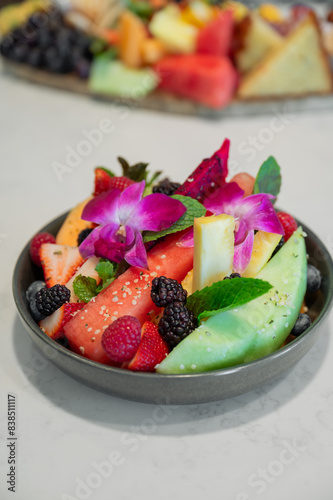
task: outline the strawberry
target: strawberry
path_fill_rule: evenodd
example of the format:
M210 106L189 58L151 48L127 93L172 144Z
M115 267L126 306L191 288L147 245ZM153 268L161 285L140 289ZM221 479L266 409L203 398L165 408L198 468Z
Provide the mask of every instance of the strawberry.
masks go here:
M57 339L63 332L64 325L86 304L82 303L66 303L52 314L38 323L40 327L50 338Z
M210 194L215 190L218 185L223 185L228 174L228 160L230 141L226 139L219 150L209 159L204 159L200 165L195 170L180 187L176 190L175 194L189 196L196 199L201 202Z
M36 265L40 267L41 265L39 254L40 248L42 244L47 243L55 243L55 237L51 234L47 232L42 232L37 234L33 237L33 238L30 243L30 256L32 260Z
M116 188L122 191L134 182L134 181L124 176L120 176L116 177L110 172L103 168L99 167L95 169L95 176L94 191L93 195L96 196L107 190Z
M66 284L66 283L83 263L83 259L79 252L78 247L73 247L65 245L60 245L49 243L45 243L41 246L39 254L44 275L44 279L47 287L51 287L57 284Z
M278 212L277 215L282 226L285 232L284 237L285 242L289 239L296 230L298 226L294 218L289 214L285 212Z
M170 351L168 346L159 334L157 325L147 320L142 327L142 335L139 347L134 357L127 366L123 366L123 367L133 371L154 372L157 364L161 363Z

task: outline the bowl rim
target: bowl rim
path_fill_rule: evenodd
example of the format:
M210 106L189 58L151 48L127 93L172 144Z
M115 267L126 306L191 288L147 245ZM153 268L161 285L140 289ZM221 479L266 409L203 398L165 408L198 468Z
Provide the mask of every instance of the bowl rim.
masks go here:
M43 333L39 326L33 319L29 310L27 302L20 293L19 286L19 277L23 263L29 251L30 238L19 255L15 265L12 280L12 291L17 311L21 319L37 337L48 346L70 360L73 360L91 368L110 374L120 374L124 377L133 378L164 380L189 379L225 376L240 372L266 363L270 360L275 360L298 348L312 332L312 330L317 329L325 320L328 315L333 304L333 261L331 256L324 244L315 233L304 224L297 218L294 218L299 225L302 226L303 230L311 240L318 245L323 255L328 271L328 279L329 283L328 292L321 310L316 319L305 332L284 346L275 351L256 360L219 369L194 373L174 374L164 374L147 372L133 371L107 365L91 360L65 348ZM68 211L52 220L41 228L36 234L43 231L47 231L47 228L63 221L69 212Z

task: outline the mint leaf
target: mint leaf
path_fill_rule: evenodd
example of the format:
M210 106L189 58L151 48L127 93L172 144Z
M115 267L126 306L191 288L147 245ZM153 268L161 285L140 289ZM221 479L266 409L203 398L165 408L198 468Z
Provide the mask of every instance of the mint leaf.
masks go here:
M271 194L275 196L279 194L281 186L281 177L280 168L277 162L274 157L270 156L261 166L257 175L254 186L254 194L263 193Z
M201 203L194 199L190 197L179 195L173 195L172 198L182 202L187 209L185 213L170 227L160 232L148 231L144 234L143 239L144 242L152 241L165 236L176 232L181 231L189 227L193 226L195 218L200 217L205 215L206 211L205 207Z
M96 288L97 292L95 293L98 293L107 287L110 283L114 281L118 266L116 263L109 261L111 260L101 258L95 269L100 277L102 281L102 283Z
M73 288L75 293L80 300L87 303L97 294L97 283L95 279L81 275L79 275L74 279L73 284Z
M222 311L226 311L240 306L268 292L273 287L267 281L251 278L236 278L229 280L223 280L196 292L189 296L187 300L187 306L200 321L202 318L212 316Z

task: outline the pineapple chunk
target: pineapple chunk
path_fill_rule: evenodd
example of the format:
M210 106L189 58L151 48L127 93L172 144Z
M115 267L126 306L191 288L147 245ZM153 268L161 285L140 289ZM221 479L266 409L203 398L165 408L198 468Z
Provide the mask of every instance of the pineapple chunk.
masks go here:
M280 241L282 236L278 234L270 233L262 231L258 231L254 237L254 241L252 254L251 259L247 267L242 276L245 277L252 278L256 276L261 270L270 258L274 250Z
M179 53L193 53L195 52L198 29L194 26L182 20L181 15L181 11L177 5L170 5L165 8L154 15L150 23L149 28L153 36L163 42L169 51Z
M182 286L184 290L186 290L188 296L192 294L193 292L193 269L189 271L181 283Z
M194 222L194 256L193 279L193 292L199 290L216 282L221 280L232 272L234 251L234 238L235 222L233 217L229 215L223 214L221 215L197 218Z

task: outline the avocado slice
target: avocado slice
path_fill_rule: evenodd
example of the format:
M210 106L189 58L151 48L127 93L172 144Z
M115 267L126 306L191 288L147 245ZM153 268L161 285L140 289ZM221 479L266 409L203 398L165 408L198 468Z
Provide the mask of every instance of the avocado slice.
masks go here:
M303 231L300 226L280 250L263 268L256 278L268 281L273 287L269 292L238 308L230 311L221 312L211 317L204 322L177 346L171 352L156 369L157 373L173 374L195 373L223 368L252 361L274 352L281 346L292 329L298 316L306 290L307 264L306 251Z

